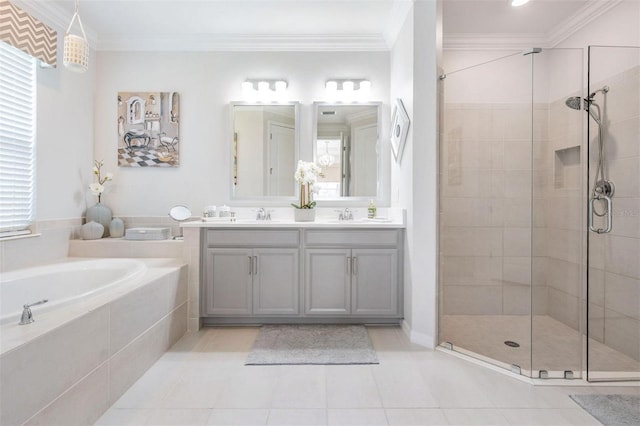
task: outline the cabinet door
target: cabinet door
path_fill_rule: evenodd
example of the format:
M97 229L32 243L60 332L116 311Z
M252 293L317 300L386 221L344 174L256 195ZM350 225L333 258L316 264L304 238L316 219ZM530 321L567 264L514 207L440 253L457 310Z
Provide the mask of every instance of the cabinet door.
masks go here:
M298 294L299 270L298 249L253 249L254 261L253 296L253 313L257 315L262 314L298 314Z
M305 313L311 315L334 315L349 314L351 305L350 277L351 267L351 249L308 249L305 253Z
M250 315L252 311L252 296L251 292L252 284L252 251L248 249L207 249L206 256L206 267L204 285L204 291L205 299L204 303L205 315Z
M398 313L398 272L397 267L398 249L352 249L352 313L356 315L393 315Z

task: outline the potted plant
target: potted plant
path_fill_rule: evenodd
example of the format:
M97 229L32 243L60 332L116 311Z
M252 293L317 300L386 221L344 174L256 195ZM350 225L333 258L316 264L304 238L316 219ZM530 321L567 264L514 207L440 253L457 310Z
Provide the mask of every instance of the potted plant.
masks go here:
M291 205L295 208L294 213L294 221L315 221L315 210L316 202L312 200L312 194L315 184L317 183L318 177L322 175L321 167L312 162L298 161L297 169L294 175L295 180L300 185L299 196L300 196L298 205L294 204Z

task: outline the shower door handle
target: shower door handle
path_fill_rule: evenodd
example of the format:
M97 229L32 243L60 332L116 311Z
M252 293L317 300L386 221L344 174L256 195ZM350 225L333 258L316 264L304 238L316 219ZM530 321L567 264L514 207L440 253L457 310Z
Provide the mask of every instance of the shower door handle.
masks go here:
M600 234L607 233L611 232L612 228L612 201L610 196L604 195L598 195L598 196L591 198L589 202L588 215L588 219L589 227L590 231ZM606 218L606 228L595 228L594 225L595 202L600 200L605 200L606 204L606 210L604 214Z

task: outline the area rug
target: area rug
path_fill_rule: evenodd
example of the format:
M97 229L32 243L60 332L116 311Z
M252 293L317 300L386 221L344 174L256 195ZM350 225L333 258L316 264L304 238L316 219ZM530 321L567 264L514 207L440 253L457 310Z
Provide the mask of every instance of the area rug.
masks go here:
M571 395L570 397L596 419L606 426L637 426L640 422L640 395L597 395L587 394L585 395Z
M361 325L269 325L263 326L244 365L318 364L323 365L350 364L378 364L378 359L365 327Z

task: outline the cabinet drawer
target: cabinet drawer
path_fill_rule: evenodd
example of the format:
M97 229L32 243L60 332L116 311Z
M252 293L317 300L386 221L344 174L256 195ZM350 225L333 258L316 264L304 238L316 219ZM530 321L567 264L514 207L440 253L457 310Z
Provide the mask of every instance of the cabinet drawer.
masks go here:
M382 230L306 230L305 235L305 245L309 247L336 246L361 247L397 247L400 242L400 234L398 230L392 229L386 229Z
M283 229L279 230L206 230L206 247L298 247L299 243L299 230Z

